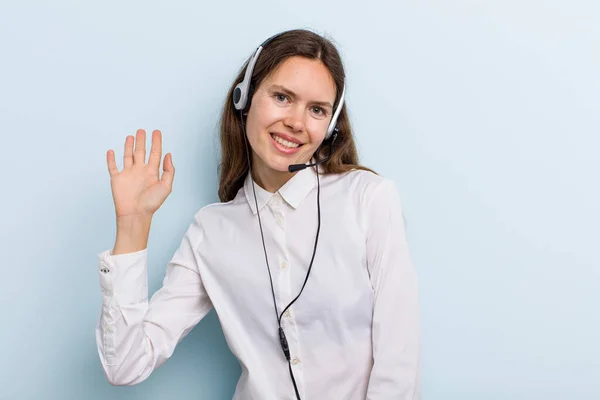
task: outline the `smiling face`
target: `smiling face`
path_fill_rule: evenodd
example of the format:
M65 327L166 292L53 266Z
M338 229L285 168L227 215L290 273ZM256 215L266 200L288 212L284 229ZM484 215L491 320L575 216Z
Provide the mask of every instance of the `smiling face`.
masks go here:
M287 59L261 82L252 99L246 122L246 129L252 152L252 164L254 179L266 190L274 192L294 175L288 172L288 165L293 164L307 163L311 158L323 140L332 115L336 92L336 86L330 72L320 60L295 56Z

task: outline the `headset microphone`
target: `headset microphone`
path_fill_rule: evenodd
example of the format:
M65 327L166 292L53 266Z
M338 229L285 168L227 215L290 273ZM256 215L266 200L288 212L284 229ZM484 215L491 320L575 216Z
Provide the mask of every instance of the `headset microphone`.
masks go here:
M328 157L315 163L307 164L294 164L289 166L288 169L289 172L292 173L305 169L305 168L315 166L325 162L330 158Z

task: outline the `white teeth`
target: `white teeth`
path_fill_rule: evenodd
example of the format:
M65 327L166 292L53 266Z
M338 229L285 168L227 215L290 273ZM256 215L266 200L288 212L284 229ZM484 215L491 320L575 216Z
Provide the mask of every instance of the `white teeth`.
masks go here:
M291 142L281 138L276 135L272 135L273 139L286 147L293 148L295 148L299 146L299 144Z

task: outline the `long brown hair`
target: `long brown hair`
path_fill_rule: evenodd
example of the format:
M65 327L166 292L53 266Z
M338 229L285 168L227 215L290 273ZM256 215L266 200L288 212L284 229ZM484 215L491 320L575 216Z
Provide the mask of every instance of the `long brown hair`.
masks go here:
M264 79L270 75L283 61L290 57L299 56L311 59L319 59L324 64L331 74L336 86L336 96L335 103L338 103L345 80L345 74L341 58L335 46L327 39L309 30L298 29L284 32L274 38L265 45L255 65L251 82L256 91ZM238 111L234 107L232 97L235 86L242 81L248 62L247 61L233 82L228 92L222 112L220 123L221 160L219 167L219 187L218 194L222 203L232 200L242 186L249 169L246 152L247 139L243 133L242 122ZM356 169L371 170L359 164L357 152L345 103L337 120L339 131L331 158L319 166L320 173L341 173ZM314 155L316 160L320 160L327 156L330 146L321 146Z

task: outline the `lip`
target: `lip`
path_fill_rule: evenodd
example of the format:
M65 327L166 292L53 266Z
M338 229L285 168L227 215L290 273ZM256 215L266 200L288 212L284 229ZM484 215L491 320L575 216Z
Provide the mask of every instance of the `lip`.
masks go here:
M281 153L288 155L297 153L300 149L301 145L295 148L291 148L285 147L276 141L275 140L272 135L269 135L271 141L276 150ZM278 133L277 136L281 136Z
M290 142L299 144L300 145L304 144L299 140L295 138L290 136L283 133L277 132L271 132L271 135L275 135L280 137Z

